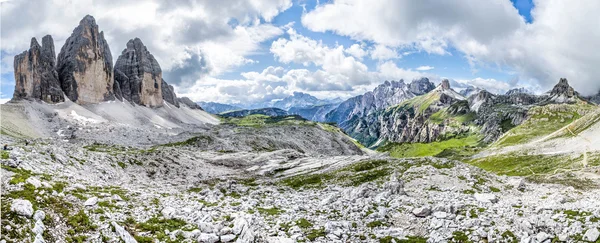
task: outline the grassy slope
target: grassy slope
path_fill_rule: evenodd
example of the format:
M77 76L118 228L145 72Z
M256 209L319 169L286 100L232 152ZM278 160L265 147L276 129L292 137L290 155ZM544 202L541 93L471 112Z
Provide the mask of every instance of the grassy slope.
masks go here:
M596 108L596 107L583 102L580 102L576 104L555 104L531 108L528 114L528 119L518 126L511 129L494 144L496 146L508 146L526 143L550 134L571 123L579 118L584 114Z
M391 156L400 158L405 157L415 157L434 156L439 154L446 150L453 149L465 149L471 147L475 147L479 145L480 138L476 135L469 135L469 136L458 138L452 138L447 140L428 143L390 143L378 148L378 151L389 151Z

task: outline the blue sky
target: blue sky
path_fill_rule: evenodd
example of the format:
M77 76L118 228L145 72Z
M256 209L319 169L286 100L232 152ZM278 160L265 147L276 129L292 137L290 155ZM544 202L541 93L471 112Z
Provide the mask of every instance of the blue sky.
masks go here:
M585 93L592 93L600 89L599 75L600 56L596 50L600 32L595 24L599 19L594 9L600 9L599 1L585 0L576 4L561 1L503 0L490 1L468 0L461 1L363 0L333 0L327 1L299 0L224 1L154 0L143 1L125 0L116 5L108 1L95 1L91 4L76 2L71 4L69 14L59 10L61 2L34 0L2 2L2 48L1 99L11 98L14 85L12 66L13 56L27 49L30 38L51 34L54 38L57 52L83 15L92 14L104 32L115 62L128 39L139 37L161 64L164 79L174 86L179 96L188 96L197 101L213 101L225 103L251 103L283 98L297 91L306 92L321 98L349 97L363 93L388 80L404 79L408 82L415 78L425 76L436 82L447 77L457 90L472 84L499 94L516 87L524 87L539 93L549 89L562 77L566 77L575 88ZM34 7L41 10L35 13L26 10Z

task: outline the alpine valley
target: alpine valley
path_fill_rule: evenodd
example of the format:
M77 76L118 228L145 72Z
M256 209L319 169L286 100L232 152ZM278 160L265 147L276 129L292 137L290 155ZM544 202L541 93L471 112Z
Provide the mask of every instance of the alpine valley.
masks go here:
M122 52L114 61L106 39L93 17L88 15L83 18L56 55L53 38L47 35L39 42L33 37L29 49L14 57L15 90L12 101L1 105L1 142L6 145L1 155L1 242L322 242L600 242L600 117L599 96L583 97L562 77L549 92L537 95L523 88L513 89L504 94L495 94L474 86L455 91L447 79L433 82L425 78L384 82L369 92L345 100L320 98L299 91L285 98L258 104L226 104L193 101L185 97L178 97L156 58L138 37L122 44Z

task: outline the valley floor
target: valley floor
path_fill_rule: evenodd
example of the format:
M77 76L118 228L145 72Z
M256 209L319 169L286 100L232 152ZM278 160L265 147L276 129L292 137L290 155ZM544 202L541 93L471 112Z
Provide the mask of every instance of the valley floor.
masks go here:
M42 140L35 140L29 145L15 144L2 165L2 238L7 242L76 242L80 241L99 242L152 242L156 240L163 242L385 242L478 242L485 239L489 242L543 242L556 239L568 241L597 240L597 230L600 225L600 193L599 189L577 190L563 185L533 184L518 177L497 176L463 163L439 158L395 159L382 155L361 155L310 157L288 150L268 152L228 152L201 151L194 147L178 147L160 146L144 149ZM235 158L243 160L245 164L239 164Z
M124 127L110 122L90 123L84 119L68 120L52 114L55 120L42 128L47 138L30 139L28 144L16 136L26 131L18 128L35 125L12 123L10 134L0 133L0 141L11 149L2 153L1 186L2 242L361 242L599 242L600 214L600 180L592 177L582 185L534 183L520 176L497 175L461 161L431 157L397 159L388 155L358 148L338 130L326 125L287 119L277 120L262 117L224 121L219 125L192 126L167 129L153 127ZM598 173L599 165L591 164L582 170L591 175ZM491 164L470 163L500 174ZM40 122L49 119L39 114ZM23 115L22 121L33 121Z

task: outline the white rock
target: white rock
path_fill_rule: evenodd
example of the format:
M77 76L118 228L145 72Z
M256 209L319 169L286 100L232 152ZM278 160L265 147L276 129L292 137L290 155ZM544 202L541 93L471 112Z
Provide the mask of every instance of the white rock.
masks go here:
M30 183L31 184L36 188L38 188L42 186L42 185L41 181L34 177L29 177L26 181L26 183Z
M209 223L205 222L201 222L197 224L199 225L198 226L201 231L201 232L206 233L214 233L215 231L215 226Z
M296 241L290 238L284 237L268 237L267 239L267 243L292 243L296 242Z
M590 228L592 229L588 229L584 235L583 239L587 241L594 242L600 237L600 233L598 229L596 228Z
M444 219L448 217L448 214L446 212L442 212L438 211L439 212L434 212L433 215L435 218L441 219Z
M44 211L42 210L37 210L34 215L33 218L36 221L43 221L46 215Z
M567 234L559 234L558 236L558 240L562 242L564 242L568 240L569 239L569 235Z
M16 199L12 202L11 207L11 211L17 213L18 215L25 216L29 218L31 218L33 214L34 211L31 203L27 200Z
M552 238L551 235L548 234L544 232L539 232L535 237L536 241L538 242L542 242L548 239Z
M36 236L33 243L45 243L44 238L43 240L43 235L39 234L37 235Z
M137 241L130 235L128 231L127 231L122 227L115 222L111 222L111 223L115 229L115 231L120 238L126 243L137 243Z
M415 216L420 217L425 217L429 215L430 215L431 211L430 208L426 207L420 207L412 210L412 212Z
M116 201L122 201L123 199L118 195L116 194L111 197L111 198Z
M225 227L220 230L220 235L225 235L230 234L234 231L229 227Z
M88 199L84 202L84 206L93 206L97 204L98 200L98 198L97 197L93 197Z
M45 226L43 225L42 221L36 221L34 228L32 230L36 236L37 235L43 234L44 230L45 230Z
M236 235L232 234L226 234L228 235L223 235L220 237L220 241L223 242L232 242L236 237Z
M211 234L201 233L199 237L198 238L198 242L201 243L214 243L219 241L219 237L217 235L213 234Z
M496 196L494 194L490 193L475 193L474 196L477 201L487 203L494 203L498 202L498 200Z
M176 209L171 207L165 207L161 212L162 216L167 219L171 219L175 215Z

